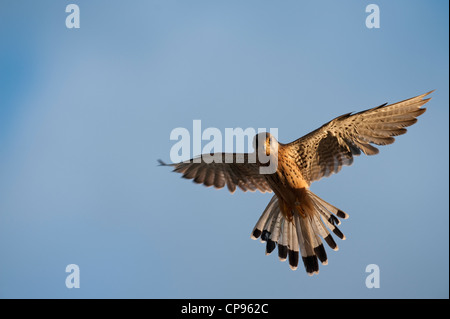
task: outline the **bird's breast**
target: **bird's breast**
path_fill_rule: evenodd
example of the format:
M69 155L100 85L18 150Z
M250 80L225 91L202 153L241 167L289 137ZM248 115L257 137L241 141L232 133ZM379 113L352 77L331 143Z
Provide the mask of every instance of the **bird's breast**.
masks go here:
M267 175L266 178L269 184L277 196L285 202L287 206L294 206L299 199L298 192L309 188L309 183L304 179L300 169L292 159L282 153L279 153L278 160L278 166L277 171L273 174Z
M290 154L284 151L281 147L278 154L278 167L276 173L278 177L278 182L282 184L284 187L289 188L297 189L302 188L308 188L309 184L308 183L303 176L300 168Z

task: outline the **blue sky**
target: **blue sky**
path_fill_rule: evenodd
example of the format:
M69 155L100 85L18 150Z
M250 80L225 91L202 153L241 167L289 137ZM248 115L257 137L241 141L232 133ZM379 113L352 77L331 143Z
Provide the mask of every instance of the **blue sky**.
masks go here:
M0 1L0 298L449 298L449 263L449 186L448 1L378 1L381 22L379 30L365 27L367 1L129 1L42 1ZM157 165L156 159L170 160L170 132L177 127L192 128L193 120L200 119L204 128L278 128L280 142L289 142L311 131L338 115L416 96L436 88L427 111L405 135L373 157L362 156L338 174L313 184L310 189L351 216L340 226L348 240L339 242L339 252L328 250L329 264L321 267L319 276L308 277L302 268L294 272L274 255L264 256L264 245L250 239L250 232L272 195L255 193L230 193L198 186ZM80 29L67 29L65 6L71 2L80 6ZM380 289L369 289L365 287L366 265L377 264L380 268ZM67 289L65 266L76 263L80 268L80 289Z

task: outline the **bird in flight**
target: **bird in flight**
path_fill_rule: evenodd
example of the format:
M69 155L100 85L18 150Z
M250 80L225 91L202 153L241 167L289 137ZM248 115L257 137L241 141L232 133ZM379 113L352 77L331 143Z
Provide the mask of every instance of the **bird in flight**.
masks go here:
M310 275L319 273L319 261L326 266L328 259L322 240L333 250L339 249L330 232L342 239L346 238L338 228L341 219L348 219L348 214L325 201L309 190L311 183L339 172L344 165L351 165L354 157L361 154L374 155L380 151L374 145L388 145L395 141L395 136L405 134L408 127L416 123L418 117L426 111L422 106L431 99L426 97L430 92L390 105L384 104L380 106L356 113L348 113L335 118L312 132L288 144L279 143L270 133L258 133L254 139L254 153L216 153L214 157L217 161L205 160L213 154L205 154L181 163L167 164L159 160L161 165L173 167L175 172L181 173L184 178L191 179L196 183L221 189L226 186L232 194L238 186L242 191L274 192L274 194L255 226L251 234L252 239L260 238L266 245L266 254L270 254L278 246L278 256L281 261L288 260L291 270L297 269L300 255L306 271ZM267 156L276 163L275 171L263 174L261 169L268 166L268 160L261 161L263 156Z

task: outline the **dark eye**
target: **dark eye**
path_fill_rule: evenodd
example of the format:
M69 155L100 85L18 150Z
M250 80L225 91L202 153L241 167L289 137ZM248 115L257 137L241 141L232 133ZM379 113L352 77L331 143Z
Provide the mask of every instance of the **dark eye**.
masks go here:
M266 141L270 144L272 141L272 136L268 133L266 133Z

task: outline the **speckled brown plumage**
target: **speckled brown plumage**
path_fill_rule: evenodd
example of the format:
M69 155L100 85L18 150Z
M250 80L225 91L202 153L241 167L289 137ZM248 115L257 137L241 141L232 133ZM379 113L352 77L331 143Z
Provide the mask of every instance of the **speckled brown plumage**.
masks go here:
M270 254L278 245L278 257L283 261L288 259L291 269L297 269L300 253L307 273L311 275L319 272L318 260L323 264L328 264L327 256L322 243L322 239L334 250L339 249L329 231L344 240L344 235L337 227L340 223L339 218L349 218L346 213L323 200L309 190L310 184L324 177L339 172L343 166L352 164L354 157L361 154L374 155L380 151L373 145L387 145L395 142L395 136L406 134L406 127L417 123L417 117L423 114L426 109L421 107L431 99L427 97L428 93L390 105L385 104L355 114L347 113L332 120L316 130L288 144L280 143L268 133L261 133L254 138L255 153L245 154L220 153L214 155L215 161L211 162L211 154L203 155L185 162L169 165L174 167L175 172L182 173L184 178L192 179L197 183L220 188L227 186L230 192L234 192L238 186L243 191L275 192L274 195L252 231L252 239L260 238L266 244L266 254ZM276 171L269 174L262 174L261 168L266 167L267 163L260 160L259 154L266 154L276 164Z

